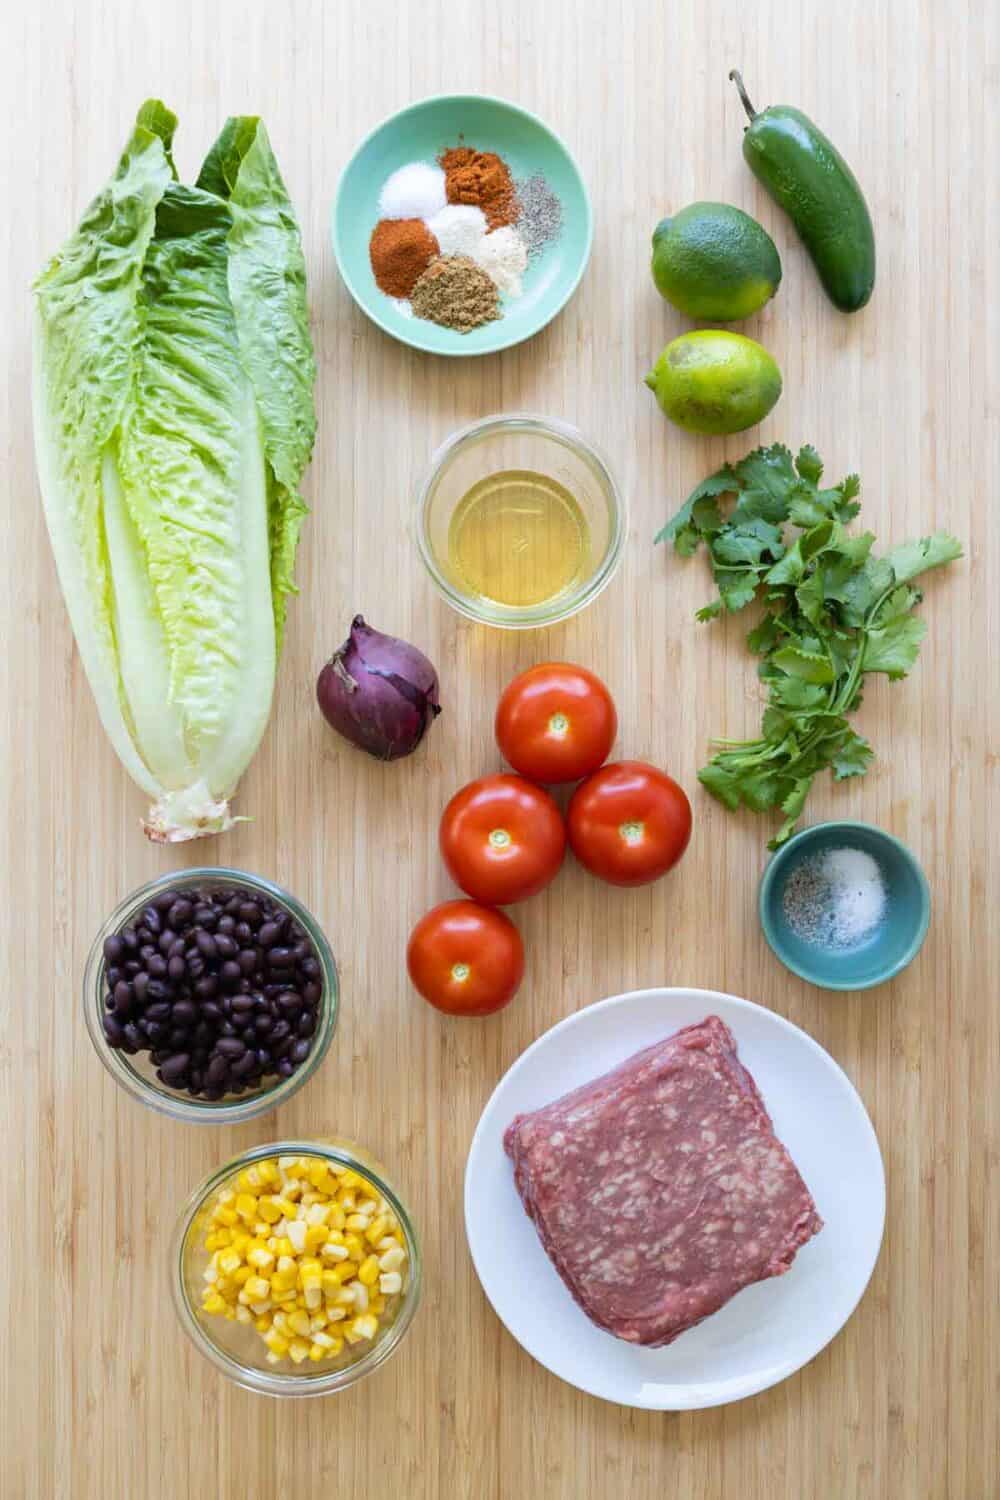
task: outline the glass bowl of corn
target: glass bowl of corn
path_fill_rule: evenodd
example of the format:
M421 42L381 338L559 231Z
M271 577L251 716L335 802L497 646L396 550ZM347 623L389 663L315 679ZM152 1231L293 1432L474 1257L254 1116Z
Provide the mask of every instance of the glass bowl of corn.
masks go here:
M235 1383L254 1392L275 1396L321 1396L345 1389L380 1366L401 1343L417 1310L421 1285L421 1260L413 1222L381 1165L357 1144L340 1141L287 1141L252 1148L213 1172L192 1195L179 1217L170 1248L172 1291L182 1327L203 1355Z

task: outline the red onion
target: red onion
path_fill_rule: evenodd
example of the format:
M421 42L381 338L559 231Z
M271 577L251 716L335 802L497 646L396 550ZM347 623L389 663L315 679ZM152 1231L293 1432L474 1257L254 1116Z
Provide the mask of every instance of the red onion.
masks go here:
M406 642L371 629L360 614L353 619L349 637L323 668L317 682L317 700L326 719L341 735L376 758L388 761L412 754L440 710L438 677L427 656Z

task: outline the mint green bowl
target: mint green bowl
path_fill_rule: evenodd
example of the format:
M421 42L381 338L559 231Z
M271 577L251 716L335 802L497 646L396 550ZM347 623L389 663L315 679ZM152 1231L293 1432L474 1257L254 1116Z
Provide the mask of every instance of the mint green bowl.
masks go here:
M906 968L921 948L930 923L931 899L927 878L913 853L899 840L875 826L863 822L839 821L809 826L797 834L774 854L763 874L759 890L759 916L766 939L779 960L795 974L820 988L842 991L864 990L884 983ZM786 881L801 861L832 848L853 847L868 852L880 867L887 894L886 914L871 936L861 944L847 948L829 948L806 942L795 933L784 914L783 898Z
M447 95L430 98L408 107L381 124L362 142L341 176L332 213L333 248L343 280L358 305L384 332L417 349L448 356L482 355L509 348L533 336L557 315L577 288L589 259L593 234L592 213L586 188L568 148L532 113L497 98L475 95ZM378 218L378 200L383 184L393 171L413 160L434 161L443 150L460 143L501 155L517 180L540 172L562 203L562 232L528 266L520 299L503 298L503 318L464 334L403 314L376 285L369 260L369 240Z

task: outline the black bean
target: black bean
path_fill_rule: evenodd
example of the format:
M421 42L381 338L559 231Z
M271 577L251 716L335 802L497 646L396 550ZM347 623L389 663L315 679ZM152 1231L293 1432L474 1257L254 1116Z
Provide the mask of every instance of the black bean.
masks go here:
M186 954L187 944L184 938L178 936L171 945L166 955L168 959L174 957L179 957L184 958Z
M272 1037L270 1040L270 1049L274 1058L285 1058L290 1051L293 1044L292 1037L286 1037L279 1041L275 1042Z
M218 1036L228 1037L232 1037L236 1035L236 1029L231 1020L224 1018L218 1025L217 1030Z
M311 1049L311 1043L307 1040L301 1039L293 1044L289 1055L292 1061L297 1065L303 1063L308 1056Z
M149 975L144 971L140 971L135 976L132 982L133 991L138 1004L142 1005L146 1002L149 983Z
M186 967L183 957L175 954L168 961L167 970L169 978L176 984L185 977Z
M245 1050L243 1042L234 1036L221 1036L216 1043L216 1052L227 1058L234 1058L242 1056Z
M125 977L123 970L120 966L114 965L106 969L105 976L105 981L108 988L113 991L116 984Z
M223 1081L228 1073L228 1064L226 1058L222 1055L216 1054L209 1059L204 1071L205 1082L210 1087Z
M146 961L146 970L153 978L161 979L167 975L167 961L160 953L155 953Z
M278 942L281 935L279 925L271 920L262 925L258 934L258 941L261 947L268 949Z
M156 946L160 954L166 957L169 953L176 939L177 935L167 926L159 935Z
M182 1051L189 1045L190 1032L186 1026L173 1026L169 1032L166 1041L166 1047L172 1051Z
M193 1032L193 1038L196 1045L200 1047L206 1047L214 1041L214 1027L204 1020L200 1020Z
M120 1014L126 1013L131 1007L133 992L131 986L122 979L115 987L113 994L115 1009Z
M216 1025L223 1019L221 1009L215 1001L208 1000L201 1003L200 1012L203 1021Z
M248 1050L242 1052L241 1056L235 1058L231 1065L230 1071L231 1077L243 1079L256 1068L256 1059L254 1053Z
M226 892L220 893L221 898L224 902L224 909L226 914L234 917L238 914L242 901L242 897L239 893Z
M139 945L137 935L134 927L126 927L121 934L122 941L126 949L131 953L137 952Z
M148 962L157 952L155 945L148 943L143 943L139 950L140 957L144 962Z
M238 964L231 959L223 963L219 970L220 981L228 988L233 989L237 986L243 976Z
M273 947L268 951L267 958L268 967L272 969L284 969L292 967L294 963L294 956L291 949L284 947Z
M277 1064L275 1071L281 1076L286 1078L291 1076L295 1070L295 1065L287 1058L282 1058Z
M166 912L174 902L175 896L173 891L168 890L161 893L157 896L152 904L161 913Z
M104 939L103 951L106 962L110 965L118 964L125 956L125 944L122 937L118 935L111 935Z
M128 1021L123 1027L123 1033L124 1039L133 1050L138 1050L142 1045L143 1037L137 1026L134 1022Z
M256 1016L254 1023L256 1032L261 1036L267 1036L272 1030L274 1023L271 1017L268 1014L264 1013Z
M142 912L142 924L154 937L158 935L162 928L162 922L161 915L154 905L150 905Z
M169 998L169 987L160 979L154 978L149 981L147 988L147 996L150 1001L157 1002Z
M214 975L205 975L198 979L194 986L194 993L203 1000L210 1000L217 994L218 982Z
M242 948L251 945L253 941L253 936L252 931L248 924L242 921L237 924L233 934L237 942Z
M137 960L129 959L123 966L123 971L126 976L133 979L137 974L141 972L141 965Z
M206 969L205 961L198 952L193 955L186 958L186 965L189 976L193 980L199 980L205 975Z
M291 1035L291 1027L288 1021L284 1019L280 1019L272 1026L271 1039L273 1043L281 1042Z
M240 920L252 928L259 926L262 919L260 910L256 902L248 900L243 900L240 905L238 913Z
M257 1037L255 1028L251 1022L241 1027L238 1034L245 1045L251 1048L255 1047L257 1043Z
M141 1028L144 1028L146 1036L151 1043L158 1044L165 1040L170 1029L162 1023L156 1022L149 1022L144 1019L139 1024Z
M244 976L239 980L237 988L240 993L245 994L250 994L252 987L251 979L246 976Z
M299 966L303 975L310 979L319 979L321 972L321 967L318 959L311 955L304 958Z
M216 941L211 933L202 929L195 932L195 943L202 958L207 961L214 961L217 955Z
M297 1025L297 1032L300 1038L310 1038L314 1034L316 1027L316 1016L311 1012L307 1011L300 1016Z
M232 936L225 933L218 933L213 940L217 956L224 960L235 958L238 951L238 946Z
M103 1028L109 1045L116 1048L120 1047L124 1038L123 1028L113 1014L106 1014L103 1018Z
M302 992L303 998L307 1004L314 1006L318 1004L322 992L319 983L312 981L303 986Z
M161 1076L168 1085L175 1085L179 1083L187 1072L190 1065L190 1058L188 1054L183 1052L173 1053L161 1066Z
M198 1019L198 1008L191 999L183 998L174 1002L171 1012L171 1019L175 1025L190 1027L194 1025Z
M258 1063L263 1070L268 1070L272 1064L272 1057L270 1052L265 1046L258 1046L256 1049L256 1055Z
M213 1085L204 1088L204 1097L208 1100L215 1102L223 1098L226 1089L220 1085Z
M233 1011L242 1015L251 1012L255 1009L255 1002L252 996L247 994L239 994L232 999L231 1006Z
M146 1007L145 1016L146 1022L159 1022L169 1019L171 1012L171 1005L165 1001L158 1001Z
M169 909L167 917L170 927L176 931L189 925L192 918L194 909L190 901L183 897L174 901Z
M220 918L217 930L217 934L224 936L230 937L234 934L237 923L235 916L227 913Z

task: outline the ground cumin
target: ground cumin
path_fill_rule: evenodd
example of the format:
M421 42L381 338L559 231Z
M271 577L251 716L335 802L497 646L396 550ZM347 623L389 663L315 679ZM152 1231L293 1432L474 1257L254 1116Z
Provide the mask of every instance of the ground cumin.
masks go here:
M449 203L467 204L479 207L486 216L489 230L515 222L518 212L516 193L510 171L505 162L493 152L480 152L468 147L459 147L443 152L438 161L446 175L446 192Z
M409 298L415 284L430 263L439 253L439 246L435 237L420 218L396 220L382 220L376 226L370 239L370 258L375 279L380 289L389 296L397 298Z
M464 333L500 317L499 292L493 280L469 257L454 255L435 259L420 277L412 291L412 308L417 316Z

